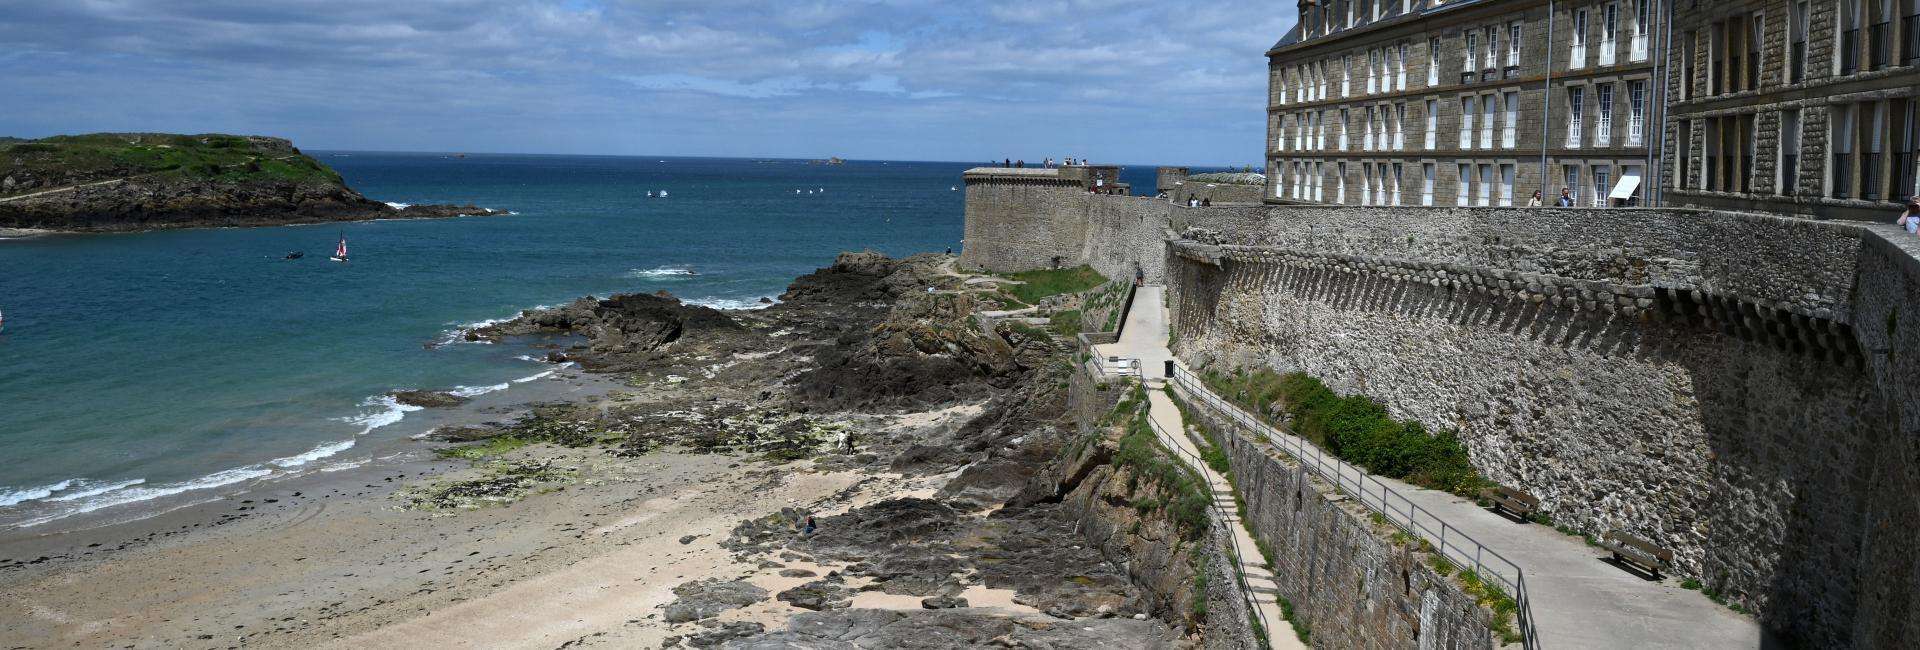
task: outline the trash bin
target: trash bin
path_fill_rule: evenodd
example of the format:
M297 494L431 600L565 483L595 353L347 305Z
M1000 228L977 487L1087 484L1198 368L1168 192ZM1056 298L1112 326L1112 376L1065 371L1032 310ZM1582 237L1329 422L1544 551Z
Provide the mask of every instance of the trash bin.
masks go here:
M1173 379L1175 372L1175 362L1170 359L1165 361L1164 364L1165 378L1170 380Z

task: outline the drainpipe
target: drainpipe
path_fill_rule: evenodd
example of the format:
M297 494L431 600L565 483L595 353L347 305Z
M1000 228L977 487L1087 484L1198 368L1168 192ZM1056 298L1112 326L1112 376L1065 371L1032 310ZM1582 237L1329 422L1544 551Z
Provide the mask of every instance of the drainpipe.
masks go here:
M1543 206L1558 195L1549 192L1548 155L1548 147L1551 117L1551 86L1554 57L1553 35L1555 20L1555 0L1548 0L1549 18L1544 40L1546 45L1545 49L1547 53L1545 80L1543 88L1542 133L1540 169L1540 189L1543 199Z
M1658 156L1650 147L1647 178L1642 179L1643 185L1650 180L1654 181L1647 190L1648 206L1664 205L1664 183L1657 180L1664 177L1665 132L1669 117L1668 102L1672 61L1670 57L1672 40L1673 0L1663 0L1664 15L1662 19L1661 46L1656 63L1658 82L1658 102L1649 97L1650 109L1658 110L1659 122ZM1685 179L1675 179L1676 185L1683 183ZM1690 152L1676 152L1683 157Z

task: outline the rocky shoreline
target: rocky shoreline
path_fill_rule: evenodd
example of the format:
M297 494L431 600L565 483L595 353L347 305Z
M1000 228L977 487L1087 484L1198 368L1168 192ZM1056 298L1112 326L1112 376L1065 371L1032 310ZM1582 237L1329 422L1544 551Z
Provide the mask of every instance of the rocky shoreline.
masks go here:
M983 321L948 255L896 259L850 252L795 283L768 309L724 312L644 293L581 300L468 332L469 338L510 344L529 335L570 341L547 355L625 385L598 398L533 405L516 419L436 431L439 471L370 477L316 495L257 495L231 523L75 559L28 564L0 562L0 587L21 605L0 611L0 634L26 647L107 646L389 647L472 644L514 647L977 647L983 645L1118 647L1235 646L1213 642L1191 603L1209 598L1190 572L1147 566L1126 547L1167 542L1174 525L1151 511L1111 503L1136 483L1124 469L1091 470L1112 456L1117 430L1078 427L1066 406L1071 369L1066 350L1040 332ZM394 398L423 406L454 406L459 396L411 390ZM1184 564L1204 548L1183 543L1173 554Z

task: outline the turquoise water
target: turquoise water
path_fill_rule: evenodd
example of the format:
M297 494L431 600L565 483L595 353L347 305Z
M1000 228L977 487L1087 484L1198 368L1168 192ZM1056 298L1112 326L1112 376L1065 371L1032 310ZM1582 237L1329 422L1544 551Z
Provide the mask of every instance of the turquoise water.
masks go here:
M381 395L397 388L515 390L515 382L552 368L529 359L526 345L432 344L453 339L459 327L590 294L666 290L691 301L727 307L749 307L846 249L871 249L895 255L960 248L963 210L959 163L851 162L841 167L728 159L416 154L319 152L358 190L376 200L406 203L469 203L516 212L510 216L239 229L202 229L115 235L56 236L0 241L0 442L0 528L41 525L81 511L134 507L157 498L210 493L255 480L362 460L374 439L400 439L425 428ZM353 248L351 264L331 263L325 258L343 232ZM1128 181L1150 187L1152 168L1130 168ZM307 253L301 261L279 259L294 249Z

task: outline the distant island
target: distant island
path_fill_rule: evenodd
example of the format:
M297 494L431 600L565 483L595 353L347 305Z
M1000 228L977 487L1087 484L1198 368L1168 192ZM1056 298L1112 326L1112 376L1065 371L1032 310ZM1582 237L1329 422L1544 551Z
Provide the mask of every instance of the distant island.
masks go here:
M0 228L79 232L198 227L257 226L396 218L428 218L491 214L493 210L472 206L432 205L397 207L367 198L348 187L337 172L296 149L288 139L217 134L98 133L56 136L34 140L0 137Z

